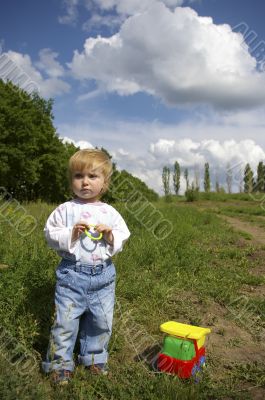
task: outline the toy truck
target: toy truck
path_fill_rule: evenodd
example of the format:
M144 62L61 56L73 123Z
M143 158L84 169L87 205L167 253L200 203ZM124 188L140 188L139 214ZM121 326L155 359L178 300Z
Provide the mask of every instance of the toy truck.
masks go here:
M169 373L178 375L181 378L189 378L198 374L205 365L206 358L205 351L205 341L206 335L210 333L210 329L180 323L172 321L168 321L160 326L160 330L167 334L164 338L162 351L158 354L157 366L158 370Z

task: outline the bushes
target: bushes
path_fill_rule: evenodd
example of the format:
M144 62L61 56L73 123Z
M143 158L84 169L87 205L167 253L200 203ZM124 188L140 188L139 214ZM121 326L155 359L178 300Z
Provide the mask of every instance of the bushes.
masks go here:
M192 187L186 190L185 194L186 200L187 202L191 202L199 200L199 190L200 189Z

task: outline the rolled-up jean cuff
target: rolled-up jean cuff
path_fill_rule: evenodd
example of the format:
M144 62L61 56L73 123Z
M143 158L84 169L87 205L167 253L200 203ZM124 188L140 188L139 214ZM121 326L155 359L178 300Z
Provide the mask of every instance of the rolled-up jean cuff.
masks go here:
M42 362L42 368L45 373L48 373L54 370L61 370L63 369L68 370L72 372L74 369L75 365L73 361L63 362L57 363L53 361L54 362Z
M78 356L78 360L79 364L86 365L84 366L89 366L93 364L106 364L108 360L108 353L106 352L102 354L96 354L85 356Z

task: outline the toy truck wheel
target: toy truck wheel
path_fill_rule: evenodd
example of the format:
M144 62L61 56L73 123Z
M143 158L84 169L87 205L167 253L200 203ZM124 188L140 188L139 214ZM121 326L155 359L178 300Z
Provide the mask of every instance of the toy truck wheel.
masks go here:
M200 357L199 362L200 368L203 369L206 367L206 358L207 357L204 356Z
M196 378L197 375L199 371L199 369L197 365L194 365L191 372L191 375Z

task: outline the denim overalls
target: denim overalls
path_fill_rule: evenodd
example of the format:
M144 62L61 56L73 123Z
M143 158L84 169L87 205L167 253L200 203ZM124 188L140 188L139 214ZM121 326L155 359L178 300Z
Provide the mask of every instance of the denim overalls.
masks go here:
M94 364L103 364L107 362L108 358L108 344L111 336L115 294L115 281L116 273L114 265L110 259L97 265L85 264L64 259L62 259L56 271L57 282L55 292L55 317L53 326L51 331L49 344L45 362L42 363L43 370L47 372L58 369L65 369L70 371L74 370L73 351L79 331L80 349L80 353L78 357L78 362L86 366Z

